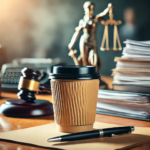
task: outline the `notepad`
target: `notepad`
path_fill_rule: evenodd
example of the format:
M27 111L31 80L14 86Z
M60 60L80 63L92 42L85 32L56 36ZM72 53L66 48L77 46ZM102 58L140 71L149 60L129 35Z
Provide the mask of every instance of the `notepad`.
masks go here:
M68 142L56 142L50 143L52 142L47 142L47 139L50 138L67 134L68 133L63 133L56 131L56 127L55 123L51 123L51 124L42 125L40 126L23 129L11 131L3 132L0 133L0 139L4 139L7 140L12 141L29 144L39 146L45 148L53 148L69 150L82 150L80 149L87 150L112 150L121 148L146 140L150 139L150 128L146 127L135 127L135 132L132 134L121 136L112 137L98 138L83 140ZM98 129L114 127L118 127L120 125L110 124L97 122L94 124L94 128Z

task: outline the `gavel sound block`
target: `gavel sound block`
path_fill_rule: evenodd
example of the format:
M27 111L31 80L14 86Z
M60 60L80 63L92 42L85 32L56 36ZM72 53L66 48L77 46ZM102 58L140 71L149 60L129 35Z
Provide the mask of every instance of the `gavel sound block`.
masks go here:
M45 85L40 85L39 79L41 76L40 72L36 70L34 70L27 68L25 68L21 70L23 76L20 77L18 88L20 90L17 94L17 95L20 100L8 100L0 106L0 113L1 113L6 116L17 117L28 117L43 116L53 114L53 108L52 104L48 101L44 100L36 100L35 94L40 90L41 91L45 91L51 93L50 89L51 88Z

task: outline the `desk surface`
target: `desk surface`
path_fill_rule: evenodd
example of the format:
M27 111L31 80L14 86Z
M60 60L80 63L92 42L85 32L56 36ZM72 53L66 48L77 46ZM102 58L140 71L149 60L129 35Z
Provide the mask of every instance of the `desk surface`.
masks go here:
M32 118L13 118L4 116L0 114L0 132L3 132L13 130L21 129L30 127L37 126L54 122L54 118L53 115L49 116ZM114 124L125 125L129 125L143 127L150 127L150 122L143 121L130 119L125 118L117 117L102 115L97 114L96 117L96 121L97 121ZM0 141L0 149L9 150L15 150L13 149L20 150L46 150L44 149L31 146L18 144L16 143L12 143L8 142ZM8 99L16 99L17 97L16 93L10 93L2 92L1 94L0 105L6 101ZM40 99L52 101L52 99L51 95L45 94L47 95L37 95L37 99ZM148 143L138 147L130 149L131 150L139 150L143 148L146 150L150 149L150 143ZM112 80L111 78L103 77L103 81L104 79L109 85L107 86L111 87L110 84Z

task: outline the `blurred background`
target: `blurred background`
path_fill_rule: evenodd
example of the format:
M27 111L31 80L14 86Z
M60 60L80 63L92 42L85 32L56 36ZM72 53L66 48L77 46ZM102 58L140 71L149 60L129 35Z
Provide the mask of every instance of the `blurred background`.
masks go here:
M0 0L0 43L2 47L0 50L0 64L11 62L13 59L20 58L56 58L58 57L67 64L74 64L72 59L68 55L68 45L70 41L75 30L75 27L79 25L79 20L83 18L84 14L83 5L86 0ZM92 0L95 4L95 15L103 11L107 7L110 2L114 5L114 20L121 20L122 24L118 28L119 33L122 45L123 47L123 41L127 39L140 40L150 40L150 27L149 29L150 21L150 1L148 0L121 0ZM99 21L97 29L97 36L98 50L102 63L102 67L100 71L102 75L111 76L111 69L115 67L114 57L121 56L122 51L116 52L113 51L109 52L100 51L100 47L102 40L104 29L104 27ZM110 35L110 47L112 47L113 38L112 34L113 32L113 28L111 25L109 29ZM78 56L79 54L79 37L73 49L78 49ZM108 16L103 19L106 20L109 18Z

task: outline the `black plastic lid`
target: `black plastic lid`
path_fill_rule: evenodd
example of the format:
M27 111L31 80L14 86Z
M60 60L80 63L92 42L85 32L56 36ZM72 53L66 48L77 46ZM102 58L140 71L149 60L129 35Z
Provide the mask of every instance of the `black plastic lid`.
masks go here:
M101 78L100 73L97 72L96 67L92 66L82 66L68 65L68 66L66 65L64 66L53 66L51 69L51 73L48 75L50 75L49 78L52 79L73 79L78 80L99 79Z

